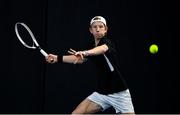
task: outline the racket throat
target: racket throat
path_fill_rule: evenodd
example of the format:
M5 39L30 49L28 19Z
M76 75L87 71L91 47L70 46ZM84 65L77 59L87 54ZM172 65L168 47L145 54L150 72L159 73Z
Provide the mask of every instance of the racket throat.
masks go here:
M40 52L41 48L40 46L39 46L36 47Z

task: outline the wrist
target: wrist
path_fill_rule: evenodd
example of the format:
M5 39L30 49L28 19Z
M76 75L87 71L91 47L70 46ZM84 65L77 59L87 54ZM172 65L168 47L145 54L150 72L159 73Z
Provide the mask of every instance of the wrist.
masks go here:
M82 51L83 56L85 57L89 56L89 52L87 51Z
M62 63L63 61L63 56L62 55L58 55L57 57L57 61L58 63Z

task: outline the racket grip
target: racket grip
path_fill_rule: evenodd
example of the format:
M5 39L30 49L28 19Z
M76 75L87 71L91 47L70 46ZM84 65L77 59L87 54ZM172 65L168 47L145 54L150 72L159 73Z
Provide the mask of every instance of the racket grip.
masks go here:
M42 48L40 51L46 58L48 55Z

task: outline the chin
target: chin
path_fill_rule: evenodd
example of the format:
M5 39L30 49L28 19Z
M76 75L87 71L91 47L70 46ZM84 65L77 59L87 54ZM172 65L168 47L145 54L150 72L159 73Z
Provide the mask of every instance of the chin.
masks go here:
M96 38L99 39L103 37L105 35L97 35Z

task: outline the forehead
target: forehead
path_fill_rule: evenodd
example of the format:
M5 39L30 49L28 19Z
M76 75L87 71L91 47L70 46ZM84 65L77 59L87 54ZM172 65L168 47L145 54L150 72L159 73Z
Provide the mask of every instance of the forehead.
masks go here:
M95 22L94 22L90 25L93 26L105 26L103 22L97 21Z

